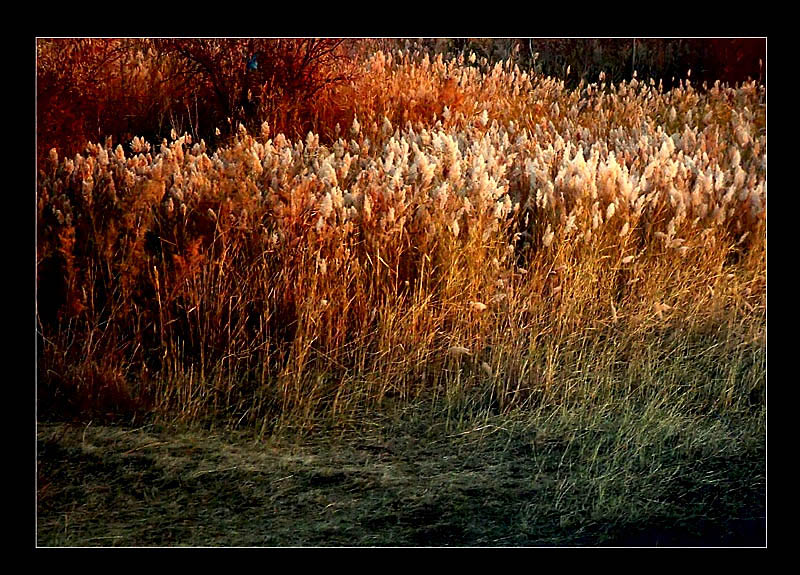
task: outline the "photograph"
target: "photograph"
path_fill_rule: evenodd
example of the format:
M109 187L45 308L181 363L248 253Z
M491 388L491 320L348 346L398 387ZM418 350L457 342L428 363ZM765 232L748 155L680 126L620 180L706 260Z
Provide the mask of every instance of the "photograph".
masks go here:
M591 37L33 36L30 46L34 87L35 284L33 548L767 548L767 37Z

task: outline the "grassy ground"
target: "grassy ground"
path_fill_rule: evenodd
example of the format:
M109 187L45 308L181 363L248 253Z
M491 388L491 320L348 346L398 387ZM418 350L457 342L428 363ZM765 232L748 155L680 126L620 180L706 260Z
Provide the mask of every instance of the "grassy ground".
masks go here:
M251 435L150 424L136 427L42 422L38 428L38 546L762 546L766 545L764 436L760 416L738 421L681 416L650 404L615 413L558 412L489 418L447 431L437 426L429 410L409 409L345 434L316 435L305 439L259 439Z

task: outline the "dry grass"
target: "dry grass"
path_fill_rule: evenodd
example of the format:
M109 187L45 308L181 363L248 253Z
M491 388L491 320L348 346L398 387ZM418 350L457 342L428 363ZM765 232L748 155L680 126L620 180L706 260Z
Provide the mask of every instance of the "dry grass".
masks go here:
M54 149L38 181L39 219L40 413L52 408L119 412L139 408L192 420L217 419L267 430L285 424L312 427L322 421L349 422L389 401L426 398L489 413L534 405L616 397L617 389L637 386L639 364L654 373L679 371L720 349L753 357L763 366L766 280L765 112L762 88L752 83L697 91L688 80L669 92L651 82L595 83L568 90L560 79L529 75L508 61L495 64L408 52L376 53L363 64L370 72L351 85L353 121L327 146L314 134L292 141L264 126L258 135L241 128L229 145L212 152L186 134L154 147L136 138L129 154L119 146L89 145L83 155L62 159ZM763 389L763 370L727 384L715 376L688 383L711 391L708 408L735 403ZM658 383L669 398L673 385ZM682 360L663 352L672 347Z
M414 447L444 441L442 449L419 454L427 473L443 480L427 497L421 484L406 485L410 471L390 465L382 479L343 460L322 466L334 476L290 483L269 504L296 503L298 513L320 512L327 535L317 539L318 521L294 537L282 528L297 521L277 516L273 539L247 539L248 525L219 508L221 523L203 514L210 508L191 508L219 532L204 534L174 526L186 517L154 493L172 523L151 536L127 530L134 515L114 518L113 537L130 544L387 544L552 545L627 541L648 524L679 531L704 515L719 524L763 517L766 392L766 148L764 88L756 83L696 89L688 79L668 91L651 81L595 82L568 88L563 80L525 72L508 60L492 63L467 53L451 60L427 52L377 52L358 64L366 71L322 103L317 120L325 133L290 138L265 124L257 132L241 127L218 149L178 132L158 145L136 137L128 150L105 141L69 158L52 149L37 180L38 413L40 422L69 418L119 421L245 432L248 440L306 436L405 442L401 458L414 456ZM41 456L39 529L45 544L96 544L98 512L110 496L85 501L86 520L76 533L60 523L71 498L58 459L79 457L69 440L41 441L69 452ZM360 506L343 495L353 522L380 514L380 542L343 528L319 490L301 498L304 486L342 485L377 495ZM239 501L246 509L266 503L267 491L228 493L231 476L205 495ZM439 459L444 453L463 463L471 452L496 463L498 471L452 468ZM170 499L187 463L156 457ZM464 521L491 492L498 507L490 525ZM142 445L110 443L100 459L152 448L164 438L147 436ZM82 445L81 464L99 466ZM52 479L54 500L42 495ZM528 508L517 503L537 492Z

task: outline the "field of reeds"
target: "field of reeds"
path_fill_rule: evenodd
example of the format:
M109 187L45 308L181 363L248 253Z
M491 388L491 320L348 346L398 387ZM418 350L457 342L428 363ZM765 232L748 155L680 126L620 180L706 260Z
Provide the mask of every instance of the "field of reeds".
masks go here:
M567 79L524 69L510 59L493 61L466 51L451 58L414 49L364 55L354 67L362 71L337 84L318 102L317 130L302 135L274 128L277 116L259 123L221 125L214 148L190 129L158 141L134 136L128 143L101 138L72 155L53 147L41 161L37 185L37 326L38 418L174 423L248 433L356 436L382 418L406 418L403 429L424 422L426 438L510 430L507 445L546 446L559 465L551 496L566 502L579 493L573 509L558 514L559 529L580 531L582 516L598 524L647 522L649 515L680 517L680 481L696 481L710 489L730 485L721 462L738 462L736 477L747 477L748 510L764 513L766 443L766 90L758 81L696 85L689 75L667 90L659 80L635 76L615 83L601 75L567 84ZM332 61L343 76L353 60ZM532 533L508 540L518 544L537 540Z

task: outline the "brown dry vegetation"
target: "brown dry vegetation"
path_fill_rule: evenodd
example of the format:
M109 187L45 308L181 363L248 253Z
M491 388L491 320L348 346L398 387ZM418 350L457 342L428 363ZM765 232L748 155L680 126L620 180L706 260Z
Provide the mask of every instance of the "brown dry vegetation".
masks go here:
M766 89L756 82L700 88L686 78L670 91L644 78L608 83L603 77L568 88L563 80L524 71L510 60L491 62L466 52L454 58L407 50L328 60L314 79L313 114L298 110L253 124L260 115L241 115L215 150L197 134L176 132L158 144L136 136L128 148L106 139L75 152L46 151L37 183L38 417L140 420L145 417L268 434L334 430L357 433L383 415L421 409L447 435L503 420L516 430L555 425L566 442L558 456L584 461L585 495L568 521L587 522L585 503L594 500L597 521L647 521L654 509L628 507L623 496L630 481L647 476L643 485L679 479L695 458L749 461L755 485L762 486L766 388ZM199 42L168 48L201 55L222 49ZM669 479L645 463L671 461ZM558 475L562 492L568 494L569 475ZM516 543L541 541L530 533ZM243 90L237 83L221 96ZM468 544L488 543L476 535Z

